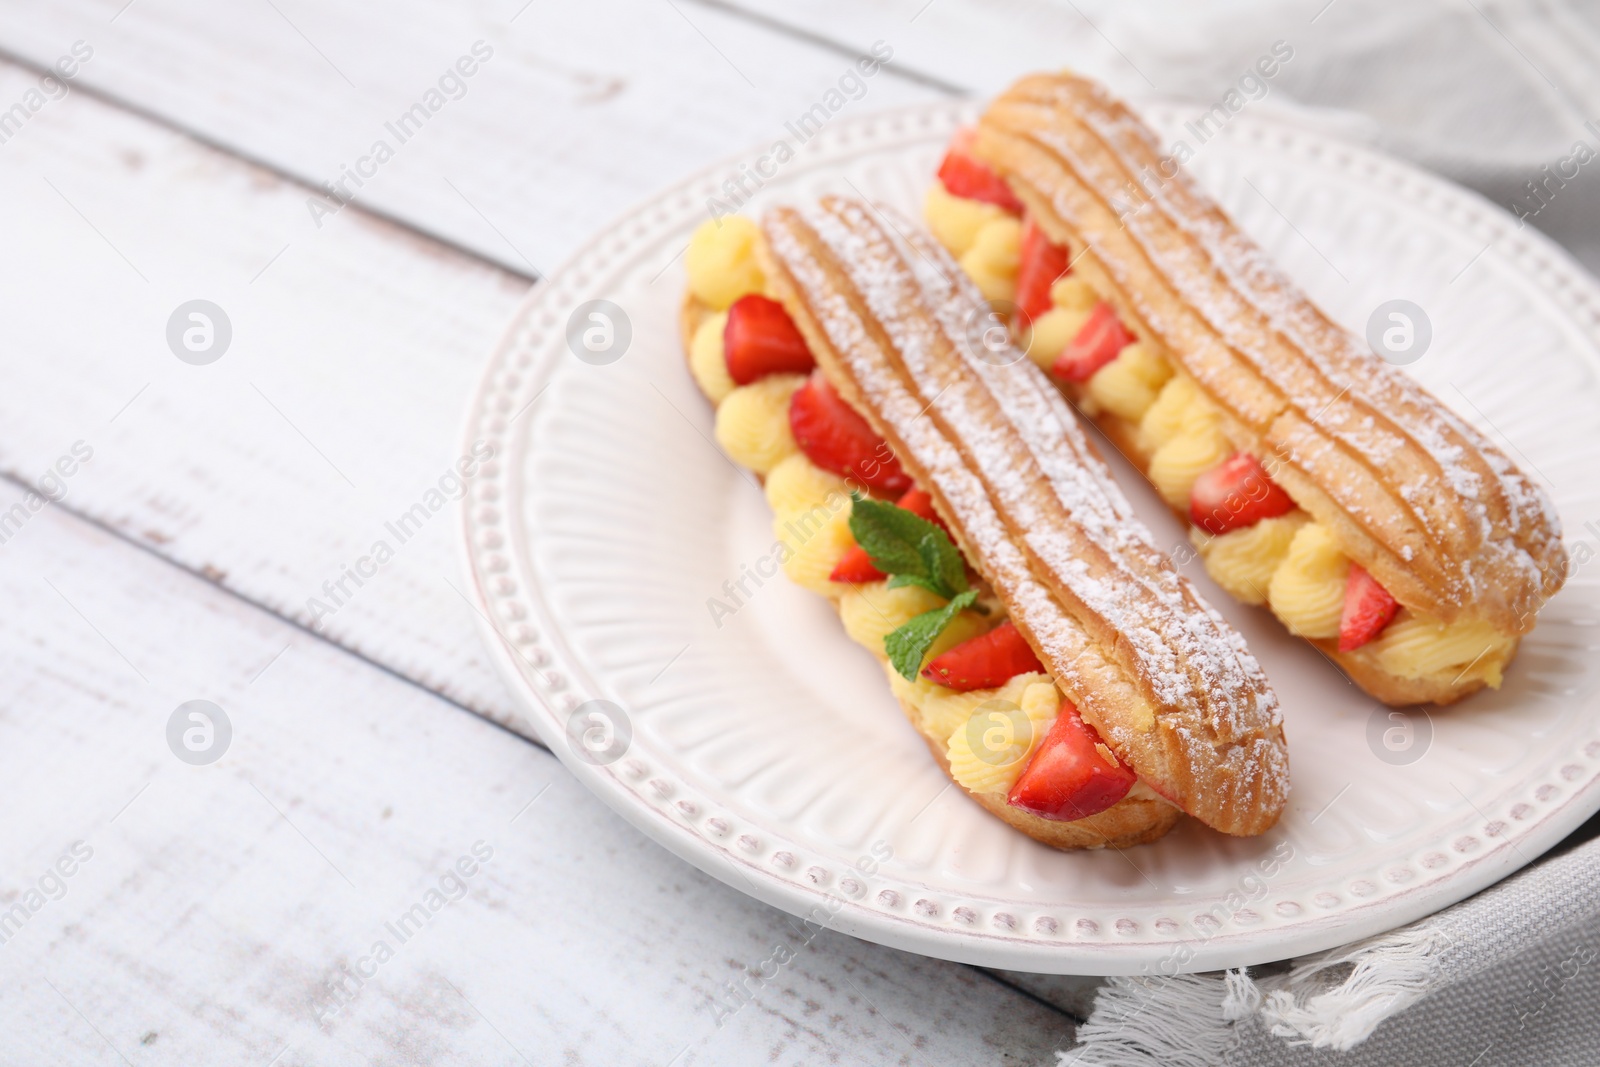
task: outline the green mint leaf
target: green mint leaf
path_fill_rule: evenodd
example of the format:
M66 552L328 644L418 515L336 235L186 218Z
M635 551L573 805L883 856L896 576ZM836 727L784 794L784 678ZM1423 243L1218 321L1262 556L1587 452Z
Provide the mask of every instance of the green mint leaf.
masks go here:
M977 591L970 589L957 595L942 607L921 614L911 619L887 635L884 641L886 654L895 670L908 681L915 681L927 651L957 613L972 604L977 596Z
M886 574L908 573L925 575L926 569L916 546L926 533L938 528L913 514L892 504L856 494L853 498L849 527L857 542L868 554L876 568Z
M896 505L856 495L853 500L849 526L854 537L880 572L894 576L921 579L917 581L901 581L899 585L918 584L941 596L951 597L967 589L965 567L959 552L942 528Z
M968 587L965 564L960 554L947 534L936 528L933 533L926 536L918 543L918 551L934 581L949 591L942 594L948 596L967 591Z

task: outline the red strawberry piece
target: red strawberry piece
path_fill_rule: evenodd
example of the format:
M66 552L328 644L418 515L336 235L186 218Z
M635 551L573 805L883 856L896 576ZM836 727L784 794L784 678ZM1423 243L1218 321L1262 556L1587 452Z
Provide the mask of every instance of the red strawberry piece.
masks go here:
M870 557L864 549L857 545L849 550L830 574L829 579L835 582L862 583L882 580L886 577L873 566ZM911 488L895 504L949 532L943 521L934 510L931 496L920 489Z
M874 567L866 550L855 544L849 549L829 575L829 580L833 582L856 584L874 582L883 580L887 577Z
M1019 674L1043 671L1043 667L1033 650L1011 621L1007 620L988 632L956 646L934 658L922 672L924 678L960 692L997 687Z
M736 384L743 385L775 373L808 373L815 368L815 361L803 337L781 304L764 296L752 293L739 298L729 308L724 334L724 353L729 375Z
M1020 259L1017 279L1016 302L1021 311L1032 321L1051 309L1050 289L1053 283L1068 270L1069 258L1067 249L1061 245L1054 244L1033 221L1029 220L1024 225L1021 238Z
M1191 490L1190 519L1195 524L1214 536L1250 526L1262 520L1286 514L1296 506L1287 493L1273 481L1258 461L1248 453L1240 452L1199 476Z
M1399 602L1360 565L1351 563L1339 631L1339 651L1348 652L1359 648L1374 639L1392 621L1399 609Z
M1110 751L1091 727L1084 723L1072 703L1063 702L1059 716L1008 795L1008 803L1032 814L1055 821L1072 821L1089 817L1111 807L1126 795L1136 780L1136 774Z
M818 467L863 484L883 494L898 496L911 487L911 478L906 475L889 445L876 434L866 420L845 402L830 383L819 373L815 373L793 395L789 410L791 430L800 449Z
M910 511L919 517L940 527L948 532L948 527L934 509L931 496L923 490L913 487L904 494L896 503L898 507Z
M1122 323L1109 303L1102 301L1096 305L1076 336L1065 347L1052 368L1055 375L1071 382L1086 382L1097 371L1115 358L1125 346L1137 339Z
M951 195L995 204L1010 213L1022 214L1023 206L1000 176L986 164L978 160L971 151L976 135L972 128L964 127L956 132L938 171L938 178Z

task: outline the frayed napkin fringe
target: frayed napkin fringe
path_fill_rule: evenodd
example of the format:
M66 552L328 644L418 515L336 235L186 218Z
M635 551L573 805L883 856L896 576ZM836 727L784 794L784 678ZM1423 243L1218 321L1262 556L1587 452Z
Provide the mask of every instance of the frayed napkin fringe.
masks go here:
M1183 975L1171 977L1116 977L1100 990L1088 1020L1078 1028L1079 1046L1056 1053L1061 1067L1216 1067L1234 1044L1232 1025L1223 1021L1224 1001L1229 991L1222 980L1210 975Z
M1346 1051L1365 1040L1382 1022L1411 1006L1436 986L1441 970L1441 959L1452 942L1438 929L1406 929L1299 961L1287 977L1286 987L1267 992L1258 1016L1275 1036L1292 1038L1291 1044ZM1337 984L1327 989L1330 971L1348 966L1350 970Z
M1381 1023L1409 1007L1436 986L1450 939L1437 929L1411 929L1388 934L1300 960L1288 973L1255 981L1243 970L1165 978L1116 977L1100 990L1088 1020L1078 1030L1079 1045L1056 1053L1059 1067L1217 1067L1237 1045L1236 1023L1254 1017L1274 1035L1290 1039L1289 1044L1347 1052L1371 1035Z

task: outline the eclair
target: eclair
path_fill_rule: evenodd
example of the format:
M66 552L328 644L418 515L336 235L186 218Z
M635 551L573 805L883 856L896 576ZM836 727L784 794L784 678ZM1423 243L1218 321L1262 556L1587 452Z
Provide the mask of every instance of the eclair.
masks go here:
M1311 303L1171 157L1163 157L1153 131L1099 85L1070 74L1028 76L994 101L977 125L955 137L923 205L931 230L996 307L1006 313L1029 356L1146 476L1182 519L1211 579L1240 601L1268 608L1291 632L1311 641L1368 693L1387 704L1449 703L1486 686L1498 688L1522 637L1568 575L1559 521L1546 493L1476 430Z
M1185 812L1224 834L1257 835L1274 825L1287 801L1288 761L1277 698L1241 638L1177 570L1133 513L1066 402L1040 370L1002 336L999 349L969 343L970 322L992 315L983 295L931 237L858 201L829 198L804 210L780 206L757 223L737 215L702 225L689 246L682 330L692 376L715 407L715 438L729 456L761 477L787 577L834 602L847 635L877 657L906 716L950 778L986 810L1036 840L1061 849L1122 847L1159 839Z

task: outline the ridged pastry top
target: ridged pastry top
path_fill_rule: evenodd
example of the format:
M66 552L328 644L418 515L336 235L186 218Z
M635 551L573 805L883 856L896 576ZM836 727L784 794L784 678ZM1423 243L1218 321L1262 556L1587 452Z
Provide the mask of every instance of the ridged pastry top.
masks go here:
M835 386L860 409L934 500L970 561L995 588L1016 623L1084 716L1155 791L1218 830L1257 834L1274 823L1288 795L1288 765L1276 698L1241 638L1176 571L1119 492L1066 402L1032 363L1009 346L1003 359L965 340L973 323L986 323L987 304L943 249L898 221L888 228L861 202L830 198L811 211L777 208L763 219L767 275Z
M1154 134L1124 106L1091 81L1064 74L1026 77L994 102L981 120L976 151L1004 176L1053 240L1068 241L1143 337L1155 339L1230 419L1237 444L1277 461L1272 475L1319 520L1334 527L1347 551L1408 607L1445 621L1480 616L1506 634L1530 631L1538 608L1565 581L1566 560L1557 517L1547 495L1481 435L1351 334L1326 318L1177 166L1165 165Z

